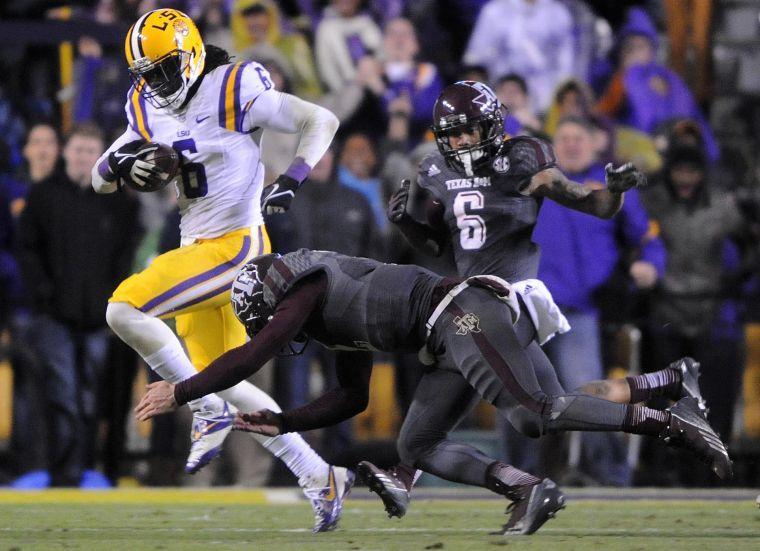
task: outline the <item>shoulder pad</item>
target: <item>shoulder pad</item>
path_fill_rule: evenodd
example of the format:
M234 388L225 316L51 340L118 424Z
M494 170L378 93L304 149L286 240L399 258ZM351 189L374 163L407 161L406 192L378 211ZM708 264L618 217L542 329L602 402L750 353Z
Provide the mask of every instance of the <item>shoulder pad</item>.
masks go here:
M507 155L512 166L521 173L532 175L543 170L556 166L556 159L552 145L547 141L541 138L525 136L519 136L505 141L503 154Z

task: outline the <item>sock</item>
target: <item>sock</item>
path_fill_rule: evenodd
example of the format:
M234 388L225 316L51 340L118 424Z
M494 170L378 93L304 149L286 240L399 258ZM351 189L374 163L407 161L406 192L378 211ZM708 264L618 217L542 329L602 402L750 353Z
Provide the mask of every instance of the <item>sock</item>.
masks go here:
M148 357L143 358L152 369L165 380L175 384L195 375L197 372L182 348L176 339ZM188 407L194 412L201 412L205 414L217 414L222 412L224 408L224 401L215 394L211 394L188 402Z
M625 378L629 385L631 397L630 402L632 404L646 401L653 397L666 396L672 396L680 390L682 379L682 374L680 370L667 367L659 371Z
M399 463L390 469L390 472L403 483L406 488L407 492L410 492L415 483L421 474L421 471L415 469L403 463Z
M520 470L512 466L499 461L495 461L488 466L486 472L485 487L498 494L506 496L509 499L514 501L522 499L530 491L530 487L540 482L540 479L530 474Z
M630 433L657 436L665 430L670 422L670 412L656 410L640 405L628 405L622 428L623 431Z
M196 374L197 372L185 352L179 340L170 328L162 320L145 314L129 304L117 302L108 304L106 316L109 325L120 338L138 353L149 366L165 380L175 384ZM218 413L224 409L224 401L212 394L187 403L191 410Z
M283 461L289 469L299 480L299 484L303 487L327 487L329 466L298 433L288 433L275 437L270 437L252 433L248 433L276 457ZM226 400L243 412L250 412L265 409L269 409L275 412L280 412L281 408L268 394L246 380L232 387L218 393L220 397Z

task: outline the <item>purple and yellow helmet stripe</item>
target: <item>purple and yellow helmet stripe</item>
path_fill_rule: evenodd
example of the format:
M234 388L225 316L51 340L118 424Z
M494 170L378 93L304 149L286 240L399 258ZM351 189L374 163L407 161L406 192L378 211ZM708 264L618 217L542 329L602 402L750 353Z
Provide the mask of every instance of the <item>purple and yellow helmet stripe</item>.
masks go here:
M131 67L134 61L145 56L143 49L142 42L140 38L142 30L148 18L153 12L148 12L140 17L132 26L127 33L125 43L125 51L127 62Z

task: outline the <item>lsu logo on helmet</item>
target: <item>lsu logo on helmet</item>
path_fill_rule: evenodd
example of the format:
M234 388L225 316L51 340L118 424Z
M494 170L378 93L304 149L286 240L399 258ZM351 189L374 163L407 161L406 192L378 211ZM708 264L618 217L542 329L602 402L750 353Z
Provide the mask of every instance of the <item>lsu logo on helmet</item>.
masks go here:
M180 106L186 97L189 89L203 71L206 53L201 36L194 22L185 14L175 9L158 9L146 13L138 19L128 32L125 41L125 54L132 80L136 90L148 101L157 108Z

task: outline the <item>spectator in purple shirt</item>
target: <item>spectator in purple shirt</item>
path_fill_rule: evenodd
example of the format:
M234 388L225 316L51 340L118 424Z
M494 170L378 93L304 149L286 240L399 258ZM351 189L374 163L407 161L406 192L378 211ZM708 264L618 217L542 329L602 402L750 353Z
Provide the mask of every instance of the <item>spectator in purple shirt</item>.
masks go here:
M618 68L596 107L601 113L649 134L653 134L659 124L673 118L689 117L699 122L704 137L707 154L711 162L717 161L719 154L718 145L689 88L677 74L655 60L659 43L656 29L646 13L641 8L632 8L628 13L628 19L619 34L619 57Z

